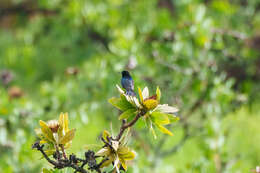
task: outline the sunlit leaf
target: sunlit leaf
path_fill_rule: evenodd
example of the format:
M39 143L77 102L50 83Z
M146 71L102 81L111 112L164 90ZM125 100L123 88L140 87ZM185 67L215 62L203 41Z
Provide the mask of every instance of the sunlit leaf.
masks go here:
M53 136L53 134L51 130L48 126L44 121L40 120L39 123L41 127L41 131L42 131L44 137L48 140L52 142L55 142L55 140Z
M107 138L111 136L109 132L106 130L104 130L102 136L104 140L108 142L108 139Z
M168 129L161 125L157 124L156 125L161 132L167 134L171 136L173 136L172 132L168 130Z
M118 149L118 153L119 157L124 159L125 160L131 160L135 158L135 153L131 151L128 147L121 147Z
M156 109L158 111L165 113L175 113L179 111L178 108L170 106L167 105L169 104L164 104L162 105L158 105Z
M147 99L149 96L149 92L148 87L145 87L142 92L143 100Z
M136 109L128 109L128 110L124 112L119 116L119 120L126 119L128 119L132 114L133 116L136 111Z
M47 169L48 168L43 168L42 171L42 173L51 173L53 172Z
M138 88L139 97L142 104L144 100L143 97L142 92L139 86Z
M65 113L64 116L64 120L63 124L65 132L66 134L69 130L68 126L69 124L68 117L68 113Z
M162 125L165 125L170 123L170 121L167 114L166 114L159 112L155 111L150 115L151 117L151 119L154 123Z
M125 111L131 108L133 108L133 105L126 100L125 97L126 96L121 95L121 96L120 98L116 98L114 97L108 100L109 102L110 103L117 108L123 111Z
M40 140L40 144L44 144L48 142L45 140Z
M113 157L108 157L108 160L104 161L100 167L103 168L109 166L113 161Z
M102 148L98 151L96 152L96 156L106 156L110 154L110 149L107 147L103 147L105 148Z
M145 118L146 126L148 127L152 134L155 140L157 137L157 136L153 128L153 124L151 118L148 116L149 117Z
M161 96L161 92L159 88L160 87L157 87L156 92L158 103L160 100Z
M69 142L74 138L75 132L77 130L74 129L69 130L59 141L59 144L65 144Z
M178 121L180 118L176 116L171 114L167 114L170 121L170 123L172 123Z
M124 159L119 158L121 164L125 171L127 171L127 166Z
M116 85L117 88L120 93L120 94L124 94L125 93L123 89L118 85Z
M42 134L41 128L36 128L38 129L34 129L35 132L38 137L41 138L43 137L43 132Z

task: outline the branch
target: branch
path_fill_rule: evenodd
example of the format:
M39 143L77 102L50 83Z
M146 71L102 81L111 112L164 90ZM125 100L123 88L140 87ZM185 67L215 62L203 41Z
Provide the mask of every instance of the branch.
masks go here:
M123 134L126 129L132 126L136 123L139 118L145 114L145 112L141 112L139 113L138 113L134 119L130 122L127 124L126 123L124 119L122 122L122 124L120 128L120 132L119 133L115 139L115 140L119 141L121 138Z
M86 173L88 173L88 171L84 169L84 167L87 163L88 165L90 170L94 170L99 173L101 173L100 166L108 159L106 158L104 159L99 163L97 165L95 153L94 152L89 150L90 151L85 152L85 159L82 159L78 158L73 154L72 153L69 157L69 159L63 155L65 159L57 158L57 161L55 161L49 158L49 157L45 152L43 149L44 145L40 145L40 144L38 141L33 144L32 148L34 148L41 152L45 159L56 168L61 169L68 167L74 168L75 172ZM65 151L64 152L65 154Z
M44 151L43 149L44 145L40 146L39 142L38 141L34 143L32 147L32 148L36 148L37 150L41 152L44 157L48 162L56 167L58 167L58 163L50 159Z

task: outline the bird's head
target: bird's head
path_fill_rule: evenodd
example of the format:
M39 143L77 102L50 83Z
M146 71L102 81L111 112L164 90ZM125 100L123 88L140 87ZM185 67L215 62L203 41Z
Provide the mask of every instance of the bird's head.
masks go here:
M131 77L129 72L127 71L122 71L122 77Z

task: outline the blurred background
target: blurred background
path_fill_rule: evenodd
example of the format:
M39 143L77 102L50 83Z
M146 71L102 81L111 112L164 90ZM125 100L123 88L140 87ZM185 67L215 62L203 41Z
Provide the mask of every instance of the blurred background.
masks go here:
M90 144L100 144L98 137L104 129L110 130L112 123L114 133L119 129L118 111L107 102L110 97L119 95L115 85L120 83L121 71L125 69L130 71L135 81L135 86L148 86L153 93L158 85L162 91L162 102L179 107L181 120L169 128L175 133L173 137L159 135L155 141L141 120L136 124L129 145L139 154L129 167L128 173L167 173L182 172L207 173L252 172L260 163L260 108L260 0L92 0L0 0L0 7L0 172L15 173L41 172L43 167L51 168L47 161L41 158L41 154L31 149L31 145L36 139L34 129L39 127L38 120L57 119L60 112L69 112L70 127L78 129L70 152L81 154L85 151L84 146Z

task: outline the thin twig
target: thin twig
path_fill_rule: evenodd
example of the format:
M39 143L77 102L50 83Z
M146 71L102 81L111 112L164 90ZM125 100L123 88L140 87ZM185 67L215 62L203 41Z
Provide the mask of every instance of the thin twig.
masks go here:
M61 148L63 155L64 159L67 160L66 151L65 153L64 145L62 143Z

